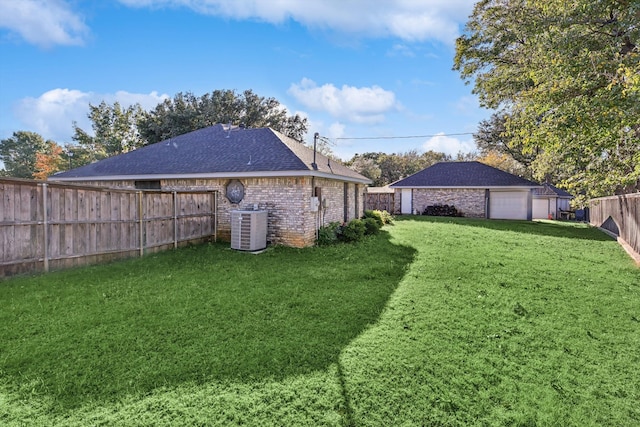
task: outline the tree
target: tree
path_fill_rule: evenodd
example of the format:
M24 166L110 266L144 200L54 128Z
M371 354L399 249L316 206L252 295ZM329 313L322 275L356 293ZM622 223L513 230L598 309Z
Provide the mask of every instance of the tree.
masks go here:
M528 169L518 162L511 156L505 153L494 151L487 151L477 158L477 161L486 164L515 175L530 179L531 177Z
M12 137L0 141L0 160L4 163L6 176L21 178L32 178L35 171L36 157L36 153L45 151L49 144L56 144L51 141L45 141L43 137L35 132L22 131L18 131L13 133Z
M506 124L509 117L508 113L501 111L493 114L489 120L484 120L480 122L477 132L473 134L474 140L482 155L487 155L491 153L497 153L507 155L520 164L525 168L530 168L532 163L536 156L536 154L528 151L524 146L513 141L507 132Z
M144 114L138 122L138 126L141 136L145 139L145 143L154 143L192 131L220 123L242 124L248 127L270 127L301 142L307 131L307 119L298 115L288 116L287 111L275 98L260 97L251 90L247 90L240 94L232 90L217 90L211 93L198 97L189 92L176 94L173 99L168 99L161 103L153 110Z
M560 0L484 0L477 3L463 35L457 41L454 67L468 83L474 81L474 90L483 106L508 111L504 132L510 148L522 147L523 154L539 154L531 164L536 177L540 180L549 168L545 161L556 162L567 172L561 184L576 193L597 196L623 191L638 185L640 178L640 55L637 45L640 35L640 3L626 0L578 0L571 2Z
M103 101L98 106L90 105L89 119L91 119L94 136L88 134L74 123L74 135L72 139L92 153L92 160L96 160L127 152L144 145L144 141L140 136L138 130L138 124L143 112L140 104L124 108L116 101L112 106Z
M359 157L355 157L350 164L350 167L362 175L372 180L374 186L381 186L380 178L382 174L381 168L375 163L373 159L369 158Z
M346 164L374 181L373 186L383 186L392 183L417 172L435 163L443 161L451 161L451 157L443 153L435 152L431 150L421 154L416 150L411 150L405 153L392 154L378 153L371 153L357 154L350 160Z
M36 161L35 159L33 178L40 180L45 180L54 173L65 169L64 168L63 147L52 141L47 141L47 148L43 151L36 152Z

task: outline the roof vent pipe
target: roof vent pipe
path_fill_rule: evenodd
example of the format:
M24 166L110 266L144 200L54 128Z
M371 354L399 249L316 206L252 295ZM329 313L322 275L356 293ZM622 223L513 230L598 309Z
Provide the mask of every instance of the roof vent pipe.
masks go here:
M317 141L319 137L319 133L317 132L315 133L314 134L314 144L313 163L310 165L312 166L314 170L318 170L318 167L316 163L316 157Z

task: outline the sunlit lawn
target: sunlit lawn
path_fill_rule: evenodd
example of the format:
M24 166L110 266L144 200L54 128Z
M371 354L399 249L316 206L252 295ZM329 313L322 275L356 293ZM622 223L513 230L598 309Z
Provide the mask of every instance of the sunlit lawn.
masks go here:
M398 220L387 232L358 244L306 249L272 248L259 255L234 252L225 244L204 245L117 263L0 282L0 425L606 425L640 425L640 272L617 244L597 230L569 223L430 219L421 217Z

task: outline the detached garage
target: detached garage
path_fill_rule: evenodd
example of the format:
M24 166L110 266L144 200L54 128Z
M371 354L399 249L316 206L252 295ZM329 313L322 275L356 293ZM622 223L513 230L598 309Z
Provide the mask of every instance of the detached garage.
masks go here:
M566 191L558 188L550 184L545 184L542 188L534 190L533 197L533 219L555 219L559 218L562 211L568 211L572 208L570 204L574 196Z
M452 205L466 217L501 219L532 220L533 216L533 190L544 188L541 185L474 160L473 162L445 162L437 163L417 173L390 185L396 191L394 212L405 214L411 213L420 214L429 206L438 205Z

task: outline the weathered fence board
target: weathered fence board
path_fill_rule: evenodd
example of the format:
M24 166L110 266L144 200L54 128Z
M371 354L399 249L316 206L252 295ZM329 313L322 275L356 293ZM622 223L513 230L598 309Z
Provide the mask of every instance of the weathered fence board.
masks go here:
M374 193L367 193L365 201L365 209L370 210L377 210L386 211L393 214L394 208L394 192L376 192Z
M169 248L182 244L217 237L217 193L208 191L171 192L118 190L93 187L1 178L0 183L0 277L26 272L44 271L132 256Z
M608 228L616 234L628 244L636 253L640 253L640 193L629 194L595 199L589 201L589 213L590 223L595 226ZM612 221L616 225L608 226ZM615 233L615 228L617 228L618 233Z

